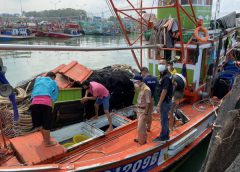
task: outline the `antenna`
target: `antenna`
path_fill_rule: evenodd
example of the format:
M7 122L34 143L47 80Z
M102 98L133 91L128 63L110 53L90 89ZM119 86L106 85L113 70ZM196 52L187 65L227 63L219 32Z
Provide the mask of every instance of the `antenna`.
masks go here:
M219 18L220 10L220 0L217 0L216 3L216 7L214 21L214 30L216 30L216 21L217 15Z
M20 0L21 12L21 18L23 16L22 5L22 1Z

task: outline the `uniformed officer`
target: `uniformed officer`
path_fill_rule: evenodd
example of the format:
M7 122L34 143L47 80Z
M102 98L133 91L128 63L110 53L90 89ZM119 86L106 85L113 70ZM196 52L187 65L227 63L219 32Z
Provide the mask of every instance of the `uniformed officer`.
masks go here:
M154 93L158 82L156 77L151 75L150 75L149 71L147 67L142 67L140 71L141 71L141 75L143 78L143 82L150 88L151 92L151 101L149 109L149 115L147 117L147 131L150 132L152 121L152 115L154 103Z
M139 93L137 103L137 111L138 125L137 129L138 133L138 136L134 141L139 143L141 145L145 144L147 139L147 120L149 113L149 109L151 101L151 91L149 87L143 82L143 80L142 76L138 75L134 77L134 84L135 88L139 90Z

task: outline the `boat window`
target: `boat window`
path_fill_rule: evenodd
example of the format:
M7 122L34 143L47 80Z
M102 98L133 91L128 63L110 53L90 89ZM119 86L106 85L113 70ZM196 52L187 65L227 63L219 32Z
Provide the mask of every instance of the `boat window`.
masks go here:
M176 2L173 0L159 0L159 6L162 6L174 4Z
M184 5L188 4L188 0L181 0L181 4Z
M212 5L212 0L207 0L207 5Z
M198 58L198 54L196 50L197 49L188 49L187 52L187 63L190 64L195 64L197 62Z
M194 5L197 5L199 0L192 0L192 4Z
M154 49L149 49L148 52L148 57L149 59L153 59Z
M195 5L211 5L212 4L212 0L192 0L192 4ZM188 0L182 0L182 4L185 4L183 3L188 4ZM187 1L186 3L184 2Z

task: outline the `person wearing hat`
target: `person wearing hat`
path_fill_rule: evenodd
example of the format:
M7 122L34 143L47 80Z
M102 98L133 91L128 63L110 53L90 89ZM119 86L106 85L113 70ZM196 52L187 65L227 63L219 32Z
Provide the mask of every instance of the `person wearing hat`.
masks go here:
M157 84L158 83L157 78L149 74L149 71L147 67L143 67L139 70L141 71L141 75L143 78L143 82L150 88L151 92L151 103L149 109L149 115L147 117L147 131L150 132L152 121L152 115L154 103L154 95Z
M45 77L39 77L35 80L33 89L31 97L31 104L30 109L32 117L33 127L39 129L43 137L43 140L45 144L45 146L53 146L57 144L57 142L53 141L50 136L50 131L52 124L53 120L52 109L52 102L56 101L58 96L58 88L57 84L55 80L56 76L53 72L48 72Z
M147 140L147 120L149 113L149 109L151 101L151 91L149 87L143 82L143 80L142 76L138 75L136 76L135 76L133 81L134 83L135 88L140 91L139 92L137 102L137 114L138 124L137 129L138 135L136 139L133 140L141 145L145 144Z
M177 71L173 66L173 62L171 60L168 64L168 70L171 74L172 75L176 74L177 72Z

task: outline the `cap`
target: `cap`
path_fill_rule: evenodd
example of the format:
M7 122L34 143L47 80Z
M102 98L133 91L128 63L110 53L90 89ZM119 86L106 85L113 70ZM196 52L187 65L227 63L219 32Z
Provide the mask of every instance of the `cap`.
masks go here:
M137 75L132 79L135 81L143 81L143 77L139 75Z
M148 72L148 68L146 67L142 67L140 70L140 72L146 71L147 72Z

